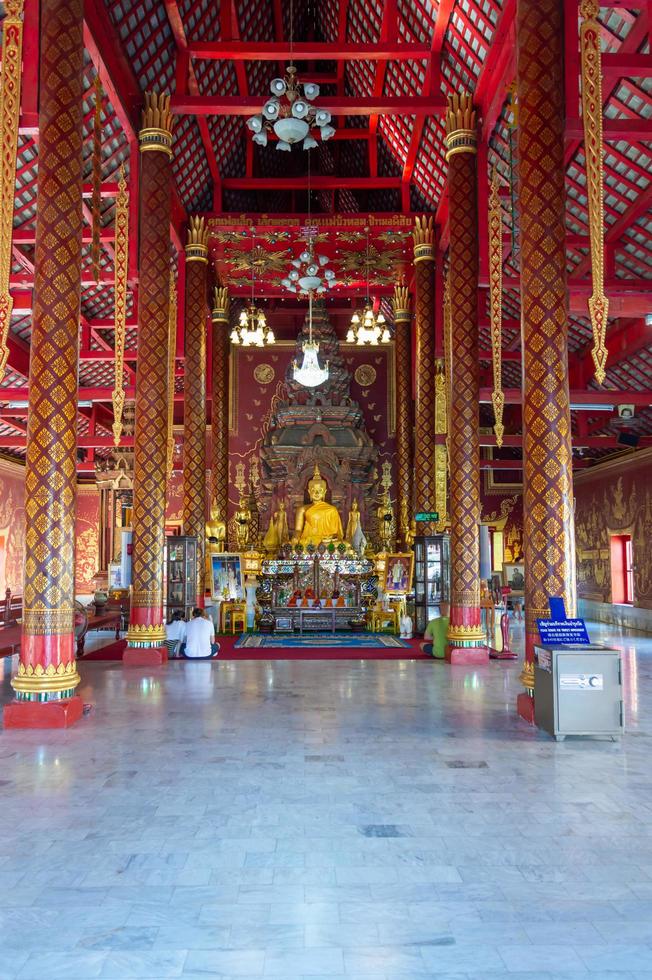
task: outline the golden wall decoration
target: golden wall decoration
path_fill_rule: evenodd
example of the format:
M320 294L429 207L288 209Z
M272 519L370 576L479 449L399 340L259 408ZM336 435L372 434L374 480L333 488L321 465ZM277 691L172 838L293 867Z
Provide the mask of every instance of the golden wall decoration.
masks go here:
M502 237L502 210L499 192L499 181L497 171L493 170L489 200L489 264L490 286L490 310L493 380L492 400L495 420L494 429L497 447L501 447L503 443L504 427L503 423L504 395L502 388L501 363L502 351L502 270L503 260Z
M101 267L100 262L101 203L102 161L102 87L99 75L96 75L94 84L95 104L93 135L92 175L92 192L91 205L92 227L91 254L91 266L95 282L99 284Z
M126 318L129 238L129 196L123 167L121 167L115 206L114 279L114 345L115 351L114 372L114 387L112 398L114 419L113 426L114 444L119 445L122 432L122 417L125 399L124 386L124 361L126 330Z
M166 467L167 481L171 479L173 471L175 442L174 437L174 404L175 382L177 317L178 305L176 280L171 274L169 286L168 352L167 366L168 388L168 398Z
M0 78L0 381L4 375L9 354L7 340L13 306L13 300L9 291L11 267L16 165L20 109L21 63L23 24L21 17L23 9L23 0L6 0L5 7L6 15L2 24L2 72Z
M601 385L604 381L607 360L606 333L609 303L604 293L604 204L602 105L601 26L598 20L599 4L596 0L582 0L580 7L582 22L580 29L582 107L586 164L589 229L592 276L592 293L588 301L594 344L592 351L596 379Z
M443 301L444 327L444 358L446 383L447 425L447 434L450 434L450 416L452 400L452 323L449 274L447 272L444 277Z

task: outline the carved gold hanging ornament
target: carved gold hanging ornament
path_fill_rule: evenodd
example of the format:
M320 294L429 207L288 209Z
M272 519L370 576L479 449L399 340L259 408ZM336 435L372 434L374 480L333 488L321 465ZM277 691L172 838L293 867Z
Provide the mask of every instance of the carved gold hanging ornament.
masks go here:
M20 107L21 60L23 27L22 18L23 0L5 0L5 15L2 25L2 71L0 77L0 381L4 376L9 354L7 343L13 304L9 289L10 284L16 167Z
M175 441L174 436L174 406L175 384L176 352L176 335L178 307L177 302L177 289L175 277L171 273L170 278L168 340L168 423L166 468L167 480L171 479L173 474Z
M129 196L123 167L121 167L115 206L114 283L114 346L115 350L114 387L112 398L114 419L113 426L114 444L119 445L122 432L122 417L125 399L124 384L124 356L125 350L129 232Z
M501 447L503 443L504 427L503 423L504 395L502 388L501 363L502 353L502 271L503 261L502 238L502 210L499 192L499 181L497 171L493 170L489 200L489 263L490 285L490 313L493 377L492 401L495 419L494 429L497 447Z
M600 43L601 27L598 20L599 4L593 0L582 0L580 7L582 22L580 29L582 104L586 167L590 245L592 272L592 294L588 301L594 344L592 351L596 380L601 384L604 380L608 353L605 342L609 303L604 293L604 260L603 151L602 104L602 76Z
M94 281L99 284L101 270L100 257L101 207L102 157L102 87L99 75L96 75L94 84L95 104L93 139L92 172L92 195L91 206L92 224L91 263Z

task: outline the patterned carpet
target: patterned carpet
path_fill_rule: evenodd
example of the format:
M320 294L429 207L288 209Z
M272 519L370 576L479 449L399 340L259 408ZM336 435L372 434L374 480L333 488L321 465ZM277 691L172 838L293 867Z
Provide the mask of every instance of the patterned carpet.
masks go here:
M409 642L405 641L394 635L373 633L351 634L312 633L300 636L290 635L274 635L253 633L242 635L235 645L237 649L245 648L252 649L305 649L326 648L331 649L410 648Z

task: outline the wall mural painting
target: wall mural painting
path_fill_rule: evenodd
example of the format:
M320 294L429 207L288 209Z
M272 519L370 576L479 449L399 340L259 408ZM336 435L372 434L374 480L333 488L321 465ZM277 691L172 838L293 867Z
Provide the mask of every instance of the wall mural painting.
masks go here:
M625 459L598 467L595 472L586 471L575 477L577 589L579 597L605 602L611 602L611 537L615 535L630 535L632 540L634 572L634 606L652 609L652 551L649 544L652 534L652 452L643 451L629 461Z
M21 594L23 585L24 533L24 471L23 467L0 460L0 596L4 597L7 587L15 594Z

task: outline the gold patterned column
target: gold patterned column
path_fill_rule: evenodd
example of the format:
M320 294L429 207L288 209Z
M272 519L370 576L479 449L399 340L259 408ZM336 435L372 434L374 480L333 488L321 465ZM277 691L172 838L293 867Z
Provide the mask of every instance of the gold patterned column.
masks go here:
M411 333L411 323L410 300L408 288L404 286L396 286L393 297L395 356L396 439L398 524L403 546L407 547L410 540L410 531L413 514L412 481L413 467L413 427Z
M23 631L18 672L11 682L17 699L4 710L4 727L66 727L82 717L82 699L73 693L80 682L75 663L74 610L74 563L76 491L77 388L82 242L83 0L42 0L40 42L38 209L36 226L34 302L32 324L25 480L25 545Z
M453 396L450 414L451 604L446 659L453 663L481 663L489 660L481 621L479 529L480 515L478 331L478 233L476 153L477 148L476 119L470 95L449 95L446 119L446 156L448 163L450 247L449 252L449 283L452 330L450 352Z
M230 303L227 288L217 287L214 292L212 315L212 419L211 519L216 523L223 522L226 527L228 520L229 463L228 428L229 404L229 356L230 352L229 327L229 311Z
M575 580L572 457L568 373L568 319L565 241L564 93L564 21L562 0L517 0L517 42L519 117L518 142L521 244L521 307L523 358L524 529L526 636L526 662L523 678L528 694L519 695L518 710L523 717L533 721L533 654L538 637L536 619L549 617L548 597L563 597L569 615L575 615Z
M9 289L12 261L12 240L14 208L16 165L20 115L21 59L23 30L22 13L24 0L6 0L5 7L6 15L2 23L2 69L0 77L0 203L0 298L0 381L4 377L9 351L7 344L13 303Z
M126 666L159 665L167 660L163 614L164 534L166 490L168 399L168 343L170 288L170 246L172 121L167 94L145 93L145 105L139 139L141 155L140 184L140 244L139 251L140 285L134 464L132 569L132 595L130 621L123 662Z
M183 518L184 534L197 537L197 605L204 607L204 560L206 509L206 356L208 235L204 219L200 217L190 219L186 251L185 306L184 436L183 481Z
M436 399L435 376L435 308L434 266L435 254L433 217L416 217L414 230L415 298L416 365L415 426L414 449L414 502L415 512L429 512L435 510L436 498L435 458L435 417ZM417 529L419 534L433 534L437 529L435 524L420 523Z

